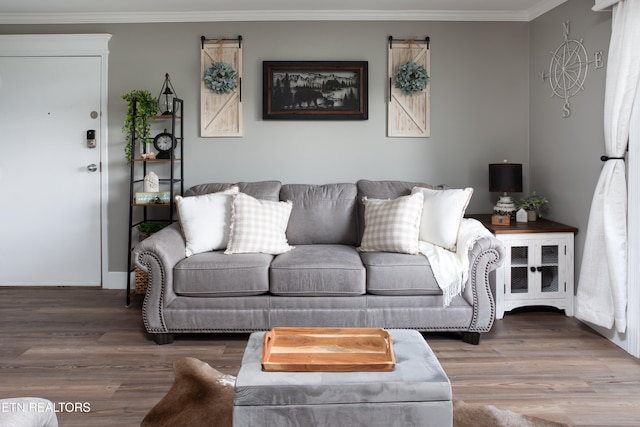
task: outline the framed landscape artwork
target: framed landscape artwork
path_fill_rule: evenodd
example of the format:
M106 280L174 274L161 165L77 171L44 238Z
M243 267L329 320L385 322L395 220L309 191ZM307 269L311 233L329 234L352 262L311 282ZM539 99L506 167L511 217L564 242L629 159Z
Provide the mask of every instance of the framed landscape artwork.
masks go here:
M263 61L263 119L304 120L366 120L368 116L368 63L364 61Z

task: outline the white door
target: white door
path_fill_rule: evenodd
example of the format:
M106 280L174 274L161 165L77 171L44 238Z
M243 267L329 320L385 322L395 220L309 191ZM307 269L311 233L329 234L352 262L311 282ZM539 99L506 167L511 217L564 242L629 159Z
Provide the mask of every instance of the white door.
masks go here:
M0 285L70 285L99 286L101 282L101 177L100 165L101 57L0 57L0 198ZM96 148L87 148L86 130L96 130Z

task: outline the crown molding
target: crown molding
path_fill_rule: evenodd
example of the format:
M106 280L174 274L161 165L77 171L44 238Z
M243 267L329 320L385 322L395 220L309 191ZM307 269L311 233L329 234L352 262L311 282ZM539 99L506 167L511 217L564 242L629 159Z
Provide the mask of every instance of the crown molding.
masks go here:
M549 11L566 2L568 0L546 0L540 2L532 8L528 10L528 21L531 21Z
M163 12L128 12L86 13L6 13L0 15L0 24L36 25L51 24L122 23L157 23L180 22L229 22L274 21L511 21L528 22L567 0L547 0L538 5L535 9L523 11L488 11L472 10L468 11L448 10L316 10L281 10L221 11Z
M592 8L593 11L611 11L612 7L617 4L621 0L595 0L595 4Z
M108 47L108 43L111 38L111 34L38 34L36 35L0 35L0 56L46 56L57 55L62 56L66 55L70 56L85 55L107 55L109 52Z

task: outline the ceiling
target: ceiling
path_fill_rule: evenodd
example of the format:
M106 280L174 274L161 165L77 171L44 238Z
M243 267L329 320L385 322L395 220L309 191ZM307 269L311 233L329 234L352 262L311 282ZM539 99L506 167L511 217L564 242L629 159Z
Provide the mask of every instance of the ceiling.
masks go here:
M3 0L0 4L0 24L114 23L175 22L267 21L342 20L483 21L529 21L565 2L566 0L332 0L112 0L105 1L68 0Z

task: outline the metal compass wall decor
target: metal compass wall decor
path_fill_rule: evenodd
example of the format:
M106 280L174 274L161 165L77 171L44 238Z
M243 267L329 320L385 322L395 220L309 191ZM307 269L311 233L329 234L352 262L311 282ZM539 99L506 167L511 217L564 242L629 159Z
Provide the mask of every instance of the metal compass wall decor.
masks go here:
M568 118L571 114L571 109L570 98L577 94L580 90L585 90L584 84L587 76L588 66L593 63L596 70L604 67L602 51L596 52L593 56L593 60L589 60L586 49L583 44L583 39L577 40L569 38L570 26L569 20L563 23L563 35L564 41L560 44L556 50L551 52L552 57L550 63L548 73L543 70L540 71L540 78L544 83L548 78L552 92L552 97L556 96L564 100L563 111L563 117Z

